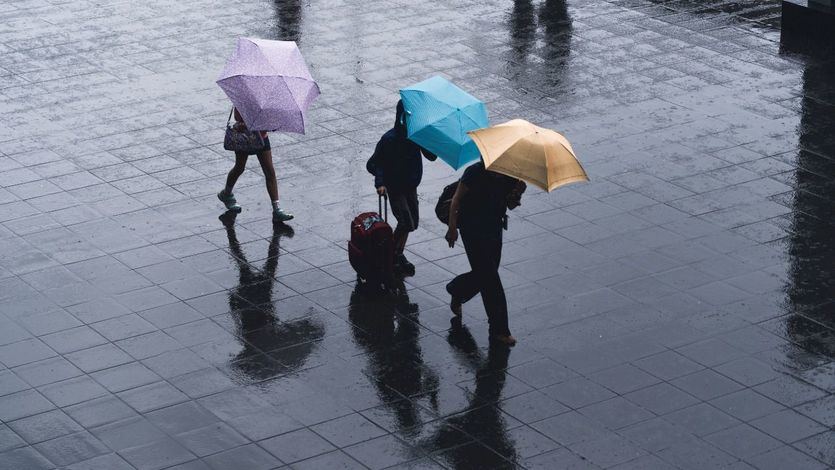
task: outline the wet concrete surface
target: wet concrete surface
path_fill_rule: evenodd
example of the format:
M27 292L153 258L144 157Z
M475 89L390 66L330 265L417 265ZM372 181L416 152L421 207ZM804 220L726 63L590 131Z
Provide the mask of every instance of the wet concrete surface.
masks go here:
M704 468L819 469L835 466L835 275L835 84L832 58L803 49L781 50L774 3L607 1L366 2L312 1L24 1L0 5L0 469L541 468ZM431 209L442 187L457 176L441 163L428 165L420 194L424 218L408 249L418 271L395 297L379 298L357 286L345 250L350 218L377 205L363 164L392 119L397 89L436 74L444 75L487 103L494 124L517 116L561 131L572 141L593 182L545 194L531 190L511 217L502 270L518 345L511 350L488 346L485 314L476 301L465 306L463 323L450 323L444 283L467 268L463 250L447 248ZM224 217L215 196L232 161L220 143L229 105L213 81L239 35L298 40L322 88L307 135L272 134L283 205L298 215L291 228L274 228L256 161L235 190L245 211L235 219Z

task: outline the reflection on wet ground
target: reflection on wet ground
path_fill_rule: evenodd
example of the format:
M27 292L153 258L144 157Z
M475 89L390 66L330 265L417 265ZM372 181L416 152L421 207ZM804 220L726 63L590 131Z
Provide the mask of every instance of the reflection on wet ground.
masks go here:
M0 167L0 469L531 468L790 468L835 468L835 222L835 56L815 45L780 43L778 2L600 0L420 1L403 4L254 0L227 2L211 0L52 3L15 0L0 8ZM510 220L501 271L511 311L511 327L520 344L510 349L488 344L486 319L479 301L466 304L463 322L450 322L444 284L468 267L462 249L449 250L431 210L442 187L458 175L441 164L428 164L420 193L423 218L408 247L417 272L386 297L358 285L344 249L351 217L377 204L364 163L378 137L390 124L399 87L441 73L486 102L494 124L519 116L567 134L593 181L547 194L529 192ZM238 35L298 41L322 88L307 135L272 134L283 204L298 215L291 227L273 224L255 161L235 189L243 214L221 214L215 195L231 162L220 141L229 105L212 81Z

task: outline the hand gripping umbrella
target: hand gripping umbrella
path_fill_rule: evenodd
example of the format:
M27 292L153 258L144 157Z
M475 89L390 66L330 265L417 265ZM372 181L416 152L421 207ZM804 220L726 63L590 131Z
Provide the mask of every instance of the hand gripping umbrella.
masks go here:
M228 60L216 83L224 91L243 118L244 122L251 131L286 131L305 134L305 112L320 92L308 69L299 49L294 41L278 41L250 38L239 38L236 50Z
M410 140L437 155L455 169L459 169L468 163L478 160L479 152L471 138L467 135L467 131L483 128L489 125L485 104L443 78L437 76L400 90L406 114L407 134Z
M570 183L589 180L585 171L577 159L569 142L564 136L552 130L539 127L519 118L489 128L469 132L481 153L486 169L524 180L549 192L558 187Z

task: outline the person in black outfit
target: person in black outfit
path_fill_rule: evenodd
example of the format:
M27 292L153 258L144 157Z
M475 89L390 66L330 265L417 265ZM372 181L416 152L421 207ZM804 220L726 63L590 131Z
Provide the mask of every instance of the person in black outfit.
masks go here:
M419 207L417 195L417 188L421 181L423 172L421 154L432 162L438 157L408 139L403 104L400 100L397 104L395 126L382 136L366 166L368 171L375 176L375 184L378 194L388 196L392 212L398 222L394 232L395 264L404 274L413 275L415 267L405 257L404 252L409 233L417 229L419 221Z
M517 179L487 170L482 161L466 168L452 199L446 240L452 248L458 238L458 229L460 225L461 236L471 268L470 272L456 276L446 287L451 296L450 308L457 317L461 315L462 305L480 292L488 318L490 338L512 346L516 341L509 330L507 304L504 291L498 271L500 265L502 246L502 232L506 227L506 211L519 206L522 194L526 188L525 183Z

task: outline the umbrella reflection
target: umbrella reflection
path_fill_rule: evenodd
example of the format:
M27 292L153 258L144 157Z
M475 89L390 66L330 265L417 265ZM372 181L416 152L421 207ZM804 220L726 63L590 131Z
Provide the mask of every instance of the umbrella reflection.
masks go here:
M507 468L512 468L511 462L516 460L516 452L513 440L509 438L505 419L496 404L501 398L506 378L506 371L511 348L501 343L491 342L486 358L474 339L468 328L455 320L448 334L448 342L452 346L458 361L475 372L475 389L465 410L445 420L450 426L443 427L429 440L437 447L442 447L444 443L455 439L455 430L459 429L476 438L487 447L508 459ZM501 463L495 454L470 446L458 446L444 453L443 458L454 468L501 468Z
M438 374L424 363L419 341L420 331L417 304L411 303L401 280L394 296L382 296L367 291L365 285L358 283L352 293L349 314L354 339L368 354L368 370L381 401L392 411L399 431L405 433L421 423L418 404L404 397L428 394L432 403L437 403Z
M282 224L274 225L267 252L267 257L261 269L254 268L248 260L237 238L234 224L235 212L228 212L222 216L232 256L239 270L239 285L229 293L228 299L236 329L235 333L244 348L232 360L232 367L242 373L242 378L252 381L262 381L302 367L324 334L324 327L319 321L305 318L285 323L279 321L273 299L273 292L279 255L279 241L281 237L293 237L293 228Z

